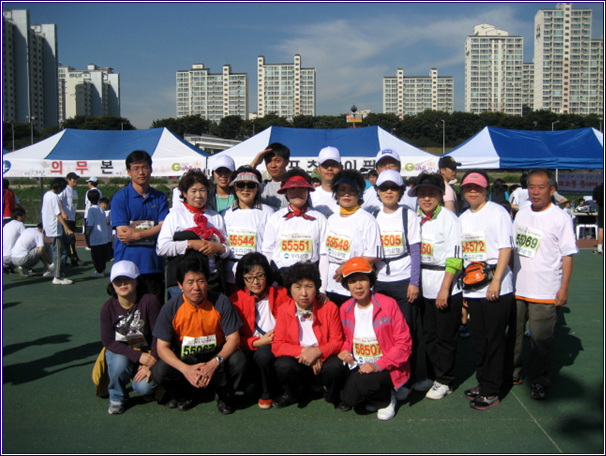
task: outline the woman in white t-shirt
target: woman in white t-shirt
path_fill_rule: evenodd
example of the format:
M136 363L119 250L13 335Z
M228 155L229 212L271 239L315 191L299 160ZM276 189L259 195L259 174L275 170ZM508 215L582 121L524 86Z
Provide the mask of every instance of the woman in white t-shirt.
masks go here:
M479 410L483 410L499 404L499 393L502 387L505 365L506 340L505 336L513 300L512 272L508 265L513 245L512 222L509 214L501 205L488 201L489 179L484 171L468 171L463 178L461 186L464 197L471 207L459 217L461 223L464 266L466 268L473 262L482 262L488 265L484 270L489 270L487 279L472 285L471 274L465 274L463 281L463 295L468 304L473 337L477 352L477 374L478 386L465 391L471 407Z
M339 205L339 212L332 215L328 218L327 234L320 251L320 270L323 284L326 284L326 295L339 306L350 297L350 293L341 286L343 264L349 259L355 257L365 257L372 265L381 254L381 244L379 227L374 217L366 211L360 209L363 202L362 196L365 186L364 178L357 170L343 170L336 175L332 184L333 193Z
M269 219L274 211L270 206L261 203L261 173L250 166L246 165L238 168L234 173L230 184L235 196L235 203L224 213L224 218L231 248L231 254L225 263L225 279L229 296L237 291L235 277L237 262L245 255L252 252L261 252L264 234Z
M272 264L273 268L278 271L276 279L278 284L282 284L280 271L299 262L309 261L315 264L319 263L321 243L325 240L327 221L323 214L310 208L310 193L315 191L309 175L300 168L292 168L284 176L278 194L285 194L289 203L288 207L282 208L270 216L264 232L262 252Z

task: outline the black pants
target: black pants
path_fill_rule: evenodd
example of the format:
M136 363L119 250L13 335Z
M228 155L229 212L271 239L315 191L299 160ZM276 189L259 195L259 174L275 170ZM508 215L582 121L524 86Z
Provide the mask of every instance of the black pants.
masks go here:
M247 368L244 383L248 383L241 386L246 392L250 386L260 386L261 392L260 399L270 399L277 394L277 378L274 365L276 360L275 356L271 350L271 345L260 346L257 350L247 350L243 352L247 359Z
M226 361L217 368L212 378L209 386L212 387L220 399L229 404L233 404L235 391L239 384L246 367L246 360L244 354L238 350L224 360ZM164 388L170 397L180 401L194 399L194 395L197 388L191 385L187 379L176 369L172 367L160 359L152 368L151 372L153 381ZM181 360L190 365L208 361L215 357L218 351L211 354L189 355Z
M334 302L338 307L341 307L344 303L350 299L351 299L351 296L342 295L334 292L327 292L326 294L330 301Z
M283 387L285 393L296 399L300 396L305 386L317 381L324 387L324 396L327 402L337 405L339 401L339 393L344 383L347 373L347 369L336 355L332 355L325 360L321 369L317 377L313 374L313 369L309 366L304 365L298 362L296 358L288 356L281 356L276 359L275 368L279 384Z
M434 380L446 385L452 386L454 379L454 375L458 337L458 331L461 319L461 312L463 299L462 292L448 298L448 306L444 309L438 309L435 304L435 299L423 299L424 310L423 315L423 328L425 339L425 346L428 357L432 365L435 376Z
M154 294L158 299L161 305L165 303L165 277L163 273L152 273L148 274L141 274L138 279L143 282L147 288L148 292Z
M383 408L390 404L391 396L391 391L393 391L393 387L390 375L387 370L364 374L360 373L358 369L349 372L349 373L343 389L340 396L342 401L351 407L363 404L367 404L372 406L377 409Z
M67 249L68 256L73 266L77 265L78 261L80 261L76 250L76 239L75 235L76 229L76 221L67 220L66 223L70 229L74 234L70 236L66 236L65 242Z
M99 273L104 273L106 267L107 245L105 244L101 244L103 245L91 246L91 256L95 270Z
M467 298L471 318L470 319L472 334L477 353L477 367L476 376L480 389L480 396L490 396L499 394L502 385L506 361L505 357L506 349L506 330L510 319L511 307L513 303L513 292L505 295L501 295L497 301L489 301L485 298L475 299Z

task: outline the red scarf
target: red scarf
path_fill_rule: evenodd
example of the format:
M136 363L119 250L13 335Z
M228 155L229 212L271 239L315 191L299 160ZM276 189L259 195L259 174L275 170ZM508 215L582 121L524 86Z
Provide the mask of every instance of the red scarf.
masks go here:
M204 214L206 206L200 208L196 208L192 206L185 202L183 202L184 206L191 212L194 214L194 221L196 226L187 229L186 231L192 231L202 239L207 240L213 239L212 238L215 233L219 237L221 244L225 241L223 236L221 232L216 228L212 226L208 226L208 221Z
M307 220L316 220L316 218L312 216L306 214L308 207L304 205L304 209L298 210L292 207L292 205L289 205L287 214L283 217L287 220L294 217L302 217Z

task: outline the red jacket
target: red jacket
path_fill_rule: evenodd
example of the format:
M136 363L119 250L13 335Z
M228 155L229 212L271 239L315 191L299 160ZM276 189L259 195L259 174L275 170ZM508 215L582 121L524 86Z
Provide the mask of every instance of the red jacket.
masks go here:
M412 340L408 326L396 302L393 298L377 293L372 293L373 311L373 327L383 355L376 363L381 371L388 370L394 387L398 388L407 382L410 376L410 367L409 358L412 351ZM353 337L355 329L355 300L352 298L344 303L339 309L345 336L345 341L342 347L343 350L348 350L353 353Z
M318 342L318 347L321 351L323 360L334 354L339 353L344 341L344 337L337 305L329 301L320 306L316 300L312 306L313 320L312 327ZM301 354L302 348L299 343L299 323L296 317L296 306L294 300L279 308L276 324L272 352L276 357L285 356L297 357Z
M253 346L253 342L260 338L253 336L255 330L256 314L255 297L244 290L239 290L229 298L235 307L243 323L239 330L240 338L240 346L242 350L255 350L258 348ZM278 308L292 299L287 295L287 289L283 287L278 287L270 286L268 289L268 296L270 309L273 316L277 318Z
M11 218L12 213L16 206L16 202L15 195L10 189L3 189L3 218Z

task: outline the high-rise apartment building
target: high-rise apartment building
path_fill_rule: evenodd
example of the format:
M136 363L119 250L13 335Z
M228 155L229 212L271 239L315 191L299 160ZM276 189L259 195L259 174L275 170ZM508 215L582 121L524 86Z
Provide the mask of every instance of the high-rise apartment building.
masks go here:
M482 112L501 112L511 115L522 115L523 101L522 97L523 83L523 38L519 36L509 36L509 33L488 24L481 24L474 27L474 35L467 36L465 48L465 111L478 114Z
M31 122L37 130L58 123L58 81L57 36L55 24L42 24L30 25L29 10L5 10L3 14L3 57L2 61L3 73L3 120L9 122L16 121L26 123Z
M258 79L257 96L257 104L258 116L262 117L271 112L291 120L294 116L303 115L315 116L316 78L315 68L302 68L300 54L294 54L294 63L272 64L266 64L264 56L259 56L257 60L257 75Z
M59 118L62 122L77 115L92 116L120 116L120 79L119 74L113 72L112 67L101 68L94 64L89 64L86 70L77 70L69 66L59 66L58 72L59 78Z
M603 114L603 40L592 40L592 9L573 9L571 3L558 3L555 9L540 9L535 16L534 68L534 110L544 109L562 114L566 113L586 115L592 113Z
M218 122L224 117L232 115L237 115L247 120L248 106L248 75L244 73L231 73L231 65L224 65L222 73L218 74L212 74L209 68L205 68L203 64L194 64L190 70L181 70L176 73L177 87L176 99L177 103L177 117L192 115L199 115L203 118L211 121Z
M383 112L394 114L401 118L405 115L415 115L426 110L444 111L452 113L454 109L454 79L449 76L438 76L438 69L432 68L427 77L415 76L404 76L404 69L397 69L396 76L388 76L383 78Z

